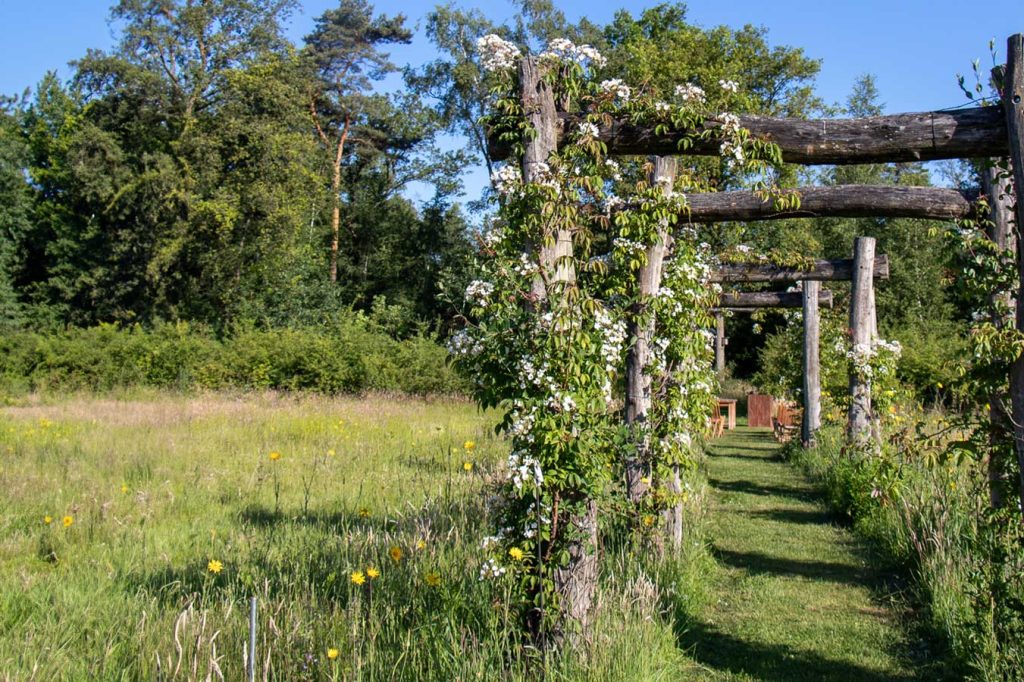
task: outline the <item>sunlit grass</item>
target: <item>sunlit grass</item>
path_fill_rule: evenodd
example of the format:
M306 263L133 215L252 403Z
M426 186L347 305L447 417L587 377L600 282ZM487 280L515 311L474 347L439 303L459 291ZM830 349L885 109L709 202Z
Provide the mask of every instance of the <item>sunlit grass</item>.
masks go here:
M29 399L0 411L0 481L6 501L0 527L0 673L14 679L242 679L246 651L248 598L256 596L259 604L258 679L368 679L673 679L685 655L676 646L677 615L700 581L687 555L661 566L623 550L607 549L596 627L584 643L590 655L556 654L546 660L521 644L519 624L510 612L510 582L479 581L480 541L489 531L485 505L486 485L507 455L507 444L493 434L494 417L463 401L425 401L385 396L331 399L318 397L134 394L119 399L88 397ZM637 640L651 641L651 656L633 657ZM703 544L693 543L693 557L702 557Z

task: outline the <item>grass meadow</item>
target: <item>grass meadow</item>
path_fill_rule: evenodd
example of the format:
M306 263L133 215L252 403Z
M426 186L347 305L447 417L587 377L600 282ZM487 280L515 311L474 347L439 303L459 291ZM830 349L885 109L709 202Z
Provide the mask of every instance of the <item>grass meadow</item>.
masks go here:
M688 666L677 640L685 613L702 598L700 574L707 560L700 540L690 541L694 553L659 565L606 547L597 624L582 656L564 652L546 661L517 640L518 625L506 610L508 584L479 580L480 542L490 529L486 516L487 483L504 463L508 446L492 432L496 417L460 400L425 400L385 396L338 398L269 394L182 395L134 392L121 395L20 398L0 410L0 680L243 680L249 597L258 597L257 680L672 679Z

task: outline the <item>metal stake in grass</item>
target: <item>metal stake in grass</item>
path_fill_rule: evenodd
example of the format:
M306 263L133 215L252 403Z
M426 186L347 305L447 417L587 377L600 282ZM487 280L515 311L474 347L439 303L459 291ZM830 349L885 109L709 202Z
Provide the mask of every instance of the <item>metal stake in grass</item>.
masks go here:
M247 678L249 682L255 682L256 640L257 616L257 599L254 595L250 600L249 627L249 654L247 664Z

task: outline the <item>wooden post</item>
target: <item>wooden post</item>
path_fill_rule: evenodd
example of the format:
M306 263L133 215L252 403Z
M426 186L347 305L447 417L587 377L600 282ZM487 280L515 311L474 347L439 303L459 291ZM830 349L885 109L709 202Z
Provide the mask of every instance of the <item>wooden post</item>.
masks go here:
M566 545L568 560L554 571L553 580L555 590L559 597L559 624L553 634L556 641L562 638L562 625L573 622L584 632L589 626L598 578L597 546L598 542L597 506L594 499L583 498L574 501L583 502L584 512L563 516L559 535L570 538ZM557 114L551 85L544 80L541 67L531 56L521 60L519 67L521 101L529 124L535 134L526 137L522 168L524 182L543 180L543 166L557 149ZM565 230L559 230L553 241L541 237L538 245L540 266L552 281L565 286L575 281L575 270L568 264L572 254L571 235ZM532 285L536 305L543 305L549 293L542 278L538 277ZM530 615L531 625L537 635L542 633L543 612Z
M875 239L870 237L858 237L855 241L853 274L849 323L853 352L863 354L870 352L872 341L872 305L873 271ZM871 381L855 372L851 372L849 385L850 401L848 416L847 437L850 442L857 445L865 445L871 440Z
M987 196L990 209L988 235L991 240L999 249L1017 251L1012 229L1012 183L1000 175L999 165L1007 163L1006 159L994 158L981 174L982 191ZM993 508L1000 508L1004 505L1003 495L1006 473L1004 450L1007 446L1006 435L1012 432L1012 426L1004 404L1007 398L1006 394L998 393L989 397L989 450L985 458L989 484L990 503ZM993 293L990 300L992 323L999 329L1008 329L1015 323L1015 301L1009 291Z
M1009 144L1010 159L1013 167L1013 184L1016 200L1015 216L1017 229L1017 259L1020 283L1024 286L1024 252L1021 242L1024 225L1024 34L1016 34L1009 37L1007 43L1007 64L1002 101L1005 115ZM1020 502L1024 502L1024 355L1020 355L1013 363L1010 376L1010 385L1014 441L1020 475L1019 486ZM1016 308L1016 329L1024 332L1024 305L1018 304Z
M720 311L715 313L716 328L715 337L715 362L716 372L720 380L724 378L726 366L725 351L725 347L728 342L725 333L725 326L724 313Z
M813 447L815 434L820 427L821 394L820 387L818 291L821 283L815 281L803 281L804 304L803 309L804 337L804 354L803 358L804 378L804 407L802 429L802 440L804 447Z
M651 349L655 334L655 321L649 309L649 302L661 289L662 267L666 252L671 247L671 234L659 228L657 241L647 249L647 261L638 274L638 301L631 311L627 337L634 340L627 353L625 382L626 404L626 421L637 436L635 454L625 461L627 493L633 503L639 502L650 486L644 480L650 480L648 417L651 407L651 394L652 378L649 372ZM671 193L676 174L676 160L671 157L653 157L650 178L652 186L659 186L667 194Z

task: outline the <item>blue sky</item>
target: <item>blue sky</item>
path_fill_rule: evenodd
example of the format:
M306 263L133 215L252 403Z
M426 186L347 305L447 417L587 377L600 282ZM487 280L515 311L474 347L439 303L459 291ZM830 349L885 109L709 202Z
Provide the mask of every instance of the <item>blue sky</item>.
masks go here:
M823 60L817 91L828 102L844 101L855 78L864 73L874 74L886 112L929 110L959 105L966 101L956 86L955 74L969 72L973 59L980 59L986 73L991 63L988 44L993 37L1001 60L1008 34L1024 31L1024 2L1020 0L989 0L981 4L948 0L731 0L695 0L688 3L690 21L703 26L752 24L767 27L770 44L803 47L808 56ZM0 45L0 93L15 94L35 84L47 70L56 69L64 77L71 73L66 63L82 55L88 47L109 48L115 40L106 22L110 3L106 0L0 0L0 25L6 29ZM591 0L555 0L572 20L584 15L597 24L607 23L618 8L627 6L635 13L659 3L652 1L595 2ZM374 4L378 12L404 13L415 27L437 2L416 0L380 0ZM337 0L304 0L301 12L293 17L290 34L297 40L310 30L314 18ZM398 64L419 64L433 57L431 46L419 30L413 45L397 47L391 54ZM487 2L480 7L497 21L511 17L514 11L507 2ZM467 181L473 197L484 179L477 171Z

